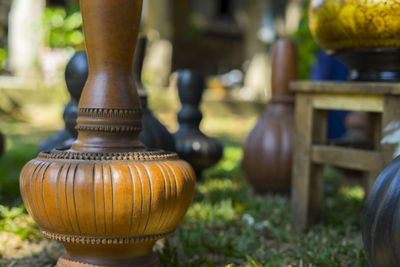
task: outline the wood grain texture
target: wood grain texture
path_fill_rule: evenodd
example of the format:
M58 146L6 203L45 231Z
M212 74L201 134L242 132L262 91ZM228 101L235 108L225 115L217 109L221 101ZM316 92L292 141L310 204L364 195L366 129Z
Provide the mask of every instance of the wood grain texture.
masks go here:
M132 76L132 65L141 12L142 0L82 0L81 5L89 64L89 77L80 100L77 121L78 138L70 150L42 153L23 167L20 178L20 190L27 209L39 226L45 236L62 242L66 248L66 254L58 261L57 266L70 267L100 266L105 267L159 266L159 260L152 250L156 241L172 234L189 207L193 196L196 177L191 165L177 158L177 154L147 149L138 139L142 124L142 112Z
M40 154L38 158L28 163L21 172L21 194L29 212L40 227L46 237L69 244L96 245L127 245L154 244L157 240L168 236L174 232L176 226L186 213L194 193L195 176L192 168L185 162L178 159L175 154L167 155L160 154L159 158L149 153L154 158L150 161L145 152L140 152L142 160L117 160L122 156L112 157L106 161L98 154L91 156L99 160L71 159L71 153L64 152L65 160L59 155L53 157L45 153Z
M301 229L307 225L308 221L309 202L311 167L311 152L312 136L313 112L310 95L305 94L296 94L296 102L295 137L295 141L293 161L291 197L291 219L292 227Z
M340 94L334 93L328 94L324 94L313 94L313 106L315 109L332 110L345 110L354 111L377 112L382 112L383 110L384 98L382 94L344 94L346 93Z
M383 168L382 154L379 152L362 150L360 149L348 148L331 146L315 145L312 148L312 158L313 162L323 164L328 164L333 166L352 169L356 170L367 171L381 171Z
M89 68L89 76L80 99L77 123L78 137L76 141L72 146L72 150L82 152L112 152L119 151L126 152L143 148L142 144L137 140L142 127L139 97L132 76L132 65L137 38L142 9L142 0L86 0L80 2Z
M162 236L170 234L183 216L189 205L194 189L193 173L191 168L186 162L178 160L121 162L115 161L76 161L70 160L66 162L44 159L39 157L25 166L22 172L21 191L24 199L29 205L27 209L41 227L46 236L60 240L69 238L71 242L84 242L101 241L103 236L107 236L104 240L117 240L121 236L121 242L137 242L141 237ZM80 240L73 236L85 236L85 241ZM24 174L32 172L30 176Z
M313 92L330 93L363 94L375 94L396 95L400 95L400 83L376 82L355 82L333 81L291 81L290 86L291 90L297 92Z
M307 214L308 218L307 223L317 223L321 220L323 213L324 184L324 166L325 165L310 161L310 178L308 204L308 212ZM313 122L312 133L312 144L325 144L327 135L327 119L328 115L326 110L314 110L312 118Z

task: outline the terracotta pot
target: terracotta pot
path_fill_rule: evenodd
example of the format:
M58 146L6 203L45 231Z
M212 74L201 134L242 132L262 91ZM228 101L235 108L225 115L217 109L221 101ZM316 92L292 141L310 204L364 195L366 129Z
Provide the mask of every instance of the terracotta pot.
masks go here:
M66 254L58 260L57 266L64 267L113 266L159 266L159 259L151 250L157 240L172 234L188 208L194 194L195 174L189 164L181 160L173 153L146 149L138 139L142 126L140 101L132 80L132 65L142 6L142 0L81 0L81 6L89 66L89 76L79 102L77 125L78 137L69 150L55 150L41 154L35 159L26 164L21 173L20 180L21 193L27 209L39 226L45 236L63 242L66 248Z
M263 193L268 191L278 193L288 193L291 186L291 179L292 159L294 136L294 99L292 94L289 90L289 81L297 79L296 49L294 43L288 39L281 39L276 42L272 50L272 86L273 94L271 102L263 116L261 117L247 137L243 147L244 154L242 165L249 181L257 192Z

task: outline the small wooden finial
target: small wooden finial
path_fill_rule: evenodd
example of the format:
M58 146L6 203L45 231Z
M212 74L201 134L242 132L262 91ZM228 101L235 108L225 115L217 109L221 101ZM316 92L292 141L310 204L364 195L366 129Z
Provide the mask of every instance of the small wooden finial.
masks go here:
M297 52L295 43L291 39L287 38L282 38L277 40L273 47L271 52L272 56L271 60L272 68L271 82L272 88L272 93L273 97L284 98L292 98L293 94L289 88L290 81L296 80L298 78L297 59Z

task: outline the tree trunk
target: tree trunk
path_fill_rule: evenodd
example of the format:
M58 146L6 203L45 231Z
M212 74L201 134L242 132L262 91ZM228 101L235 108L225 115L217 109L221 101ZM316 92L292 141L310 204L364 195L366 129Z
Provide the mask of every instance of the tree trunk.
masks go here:
M42 27L41 25L43 12L45 8L46 0L13 0L9 17L9 60L11 69L16 76L27 77L34 77L38 75L38 60L40 49L42 46L43 40Z
M160 37L158 38L171 40L172 36L173 27L172 23L171 8L172 4L170 0L162 0L164 1L156 0L147 0L147 13L145 19L146 20L145 24L145 28L148 33L153 30L157 31Z

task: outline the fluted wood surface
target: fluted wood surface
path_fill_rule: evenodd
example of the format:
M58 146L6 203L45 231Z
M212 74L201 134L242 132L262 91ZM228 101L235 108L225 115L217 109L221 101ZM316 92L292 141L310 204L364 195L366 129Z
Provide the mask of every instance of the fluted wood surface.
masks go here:
M57 267L85 267L89 266L106 267L159 266L159 260L152 250L156 241L173 233L177 225L186 212L194 194L195 174L189 164L181 160L173 153L146 149L139 139L139 133L142 127L142 112L132 73L132 62L139 25L142 0L81 0L81 6L89 63L89 76L80 100L77 121L78 138L69 150L55 150L41 154L35 159L26 164L21 173L20 180L21 193L27 209L47 237L63 242L66 248L66 254L58 260Z
M56 239L73 238L72 242L82 242L76 236L81 235L85 236L85 242L99 241L103 242L100 237L108 236L108 240L118 240L114 238L124 236L123 242L132 242L141 237L151 238L165 236L171 233L176 225L183 216L189 203L183 203L181 199L190 198L193 191L193 186L186 187L193 182L192 178L193 174L188 164L175 158L156 161L143 161L119 162L118 160L85 162L77 160L63 161L47 158L43 155L29 163L20 174L27 177L21 181L21 193L27 204L27 209L41 227L46 236Z

